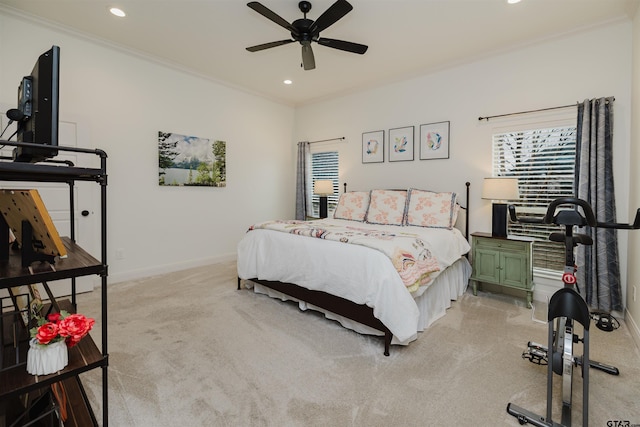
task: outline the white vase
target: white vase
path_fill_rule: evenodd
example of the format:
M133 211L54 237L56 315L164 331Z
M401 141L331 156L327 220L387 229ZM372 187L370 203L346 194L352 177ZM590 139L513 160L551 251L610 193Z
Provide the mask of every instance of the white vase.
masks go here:
M64 340L47 345L40 345L34 337L30 342L30 347L27 354L27 372L33 375L47 375L63 369L68 363L68 350Z

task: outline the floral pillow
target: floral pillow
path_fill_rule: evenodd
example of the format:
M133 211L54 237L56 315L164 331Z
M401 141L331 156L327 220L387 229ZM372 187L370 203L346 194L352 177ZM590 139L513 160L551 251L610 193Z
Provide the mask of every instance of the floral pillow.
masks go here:
M334 219L341 219L359 221L364 221L369 204L370 197L369 192L350 192L341 194L338 204L334 213Z
M372 190L370 196L370 203L366 218L367 223L387 225L403 225L406 201L407 197L407 191L389 190Z
M437 228L444 228L451 229L454 225L457 218L459 207L457 204L457 197L456 193L450 192L437 192L409 189L409 199L407 211L407 225Z

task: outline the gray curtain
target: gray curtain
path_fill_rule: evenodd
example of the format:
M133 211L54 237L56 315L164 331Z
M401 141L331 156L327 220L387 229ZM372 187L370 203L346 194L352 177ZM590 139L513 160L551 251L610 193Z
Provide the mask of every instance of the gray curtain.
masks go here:
M305 220L307 216L307 187L308 189L307 180L308 175L307 166L307 161L309 153L309 149L310 143L305 141L298 143L297 158L296 192L296 201L295 220Z
M616 216L612 156L613 107L614 97L586 100L578 106L576 168L576 197L589 201L598 222L616 222ZM580 246L577 252L578 278L579 290L589 306L598 310L609 312L613 310L622 311L619 258L618 254L617 231L612 229L586 227L585 233L590 235L594 242L592 246Z

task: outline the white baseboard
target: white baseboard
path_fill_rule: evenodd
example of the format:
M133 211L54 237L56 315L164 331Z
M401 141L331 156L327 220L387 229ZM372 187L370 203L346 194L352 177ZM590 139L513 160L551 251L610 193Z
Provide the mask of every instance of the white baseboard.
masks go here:
M633 318L627 309L625 312L625 321L627 325L634 342L635 342L636 346L640 349L640 329L635 319Z
M233 261L237 258L236 252L217 256L164 265L158 266L154 266L142 269L128 271L109 274L108 283L111 284L154 276L202 266L212 264Z

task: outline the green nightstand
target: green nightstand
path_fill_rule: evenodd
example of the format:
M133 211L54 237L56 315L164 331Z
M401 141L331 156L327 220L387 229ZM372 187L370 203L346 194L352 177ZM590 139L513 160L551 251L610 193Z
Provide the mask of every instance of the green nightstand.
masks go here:
M532 241L524 238L514 237L503 238L499 237L494 237L489 233L476 232L471 234L472 240L473 271L470 279L474 295L477 295L477 286L481 283L486 283L526 291L528 305L532 308L533 294L532 253Z

